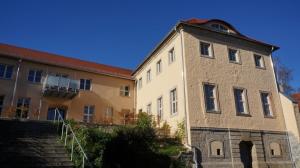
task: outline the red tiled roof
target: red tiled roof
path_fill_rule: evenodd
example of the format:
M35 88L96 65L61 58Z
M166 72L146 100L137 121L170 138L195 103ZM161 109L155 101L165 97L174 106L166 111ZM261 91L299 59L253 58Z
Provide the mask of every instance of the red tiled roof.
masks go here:
M0 42L0 54L7 56L16 58L20 58L26 60L37 62L54 65L66 67L81 70L86 71L103 74L120 77L125 78L130 78L131 80L131 76L132 70L101 64L96 63L68 57L48 53L25 48L18 47L6 44L1 44Z
M230 24L222 20L216 19L205 19L191 18L193 19L189 19L181 22L184 23L195 25L201 25L211 22L218 22L224 24L234 31L236 32L238 37L252 42L264 45L271 47L274 47L274 50L279 49L279 47L260 41L254 39L246 36L242 34Z
M300 109L300 93L295 93L297 94L293 94L291 97L297 102L298 102L299 107Z

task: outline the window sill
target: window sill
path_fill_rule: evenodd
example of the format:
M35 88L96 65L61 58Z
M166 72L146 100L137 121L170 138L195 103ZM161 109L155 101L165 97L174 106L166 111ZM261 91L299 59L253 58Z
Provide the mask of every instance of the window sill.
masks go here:
M221 114L221 111L219 110L213 110L211 111L206 111L206 113L217 114Z
M178 112L174 113L171 113L170 117L172 118L178 115Z
M242 63L237 61L230 61L229 59L229 63L240 65L242 65Z
M273 116L266 116L265 114L264 118L275 119L277 117Z
M224 158L224 155L211 155L208 157L213 158Z
M1 80L12 80L12 78L4 78L0 77Z
M249 114L237 113L237 116L246 117L253 117Z
M214 56L206 55L202 55L201 53L201 57L213 59L216 58Z
M266 70L266 67L265 66L263 67L256 66L257 69Z

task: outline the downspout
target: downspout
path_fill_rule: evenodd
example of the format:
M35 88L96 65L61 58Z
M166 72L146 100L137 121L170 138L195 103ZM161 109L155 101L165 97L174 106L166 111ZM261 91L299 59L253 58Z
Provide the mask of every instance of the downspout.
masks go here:
M272 46L270 57L271 57L271 64L273 71L273 73L275 81L277 92L277 93L281 107L282 113L284 113L282 104L280 96L280 91L278 85L278 81L277 81L278 79L276 75L273 61L272 56L273 50L274 52L274 47ZM293 168L297 168L296 167L293 155L292 153L291 144L288 131L286 125L285 119L283 119L284 124L286 132L285 130L285 133L287 138L289 151L289 155L292 162ZM283 116L284 118L284 114L282 114Z
M180 33L181 44L182 60L182 75L183 83L184 99L184 104L185 120L185 129L187 140L187 144L186 144L189 149L190 149L192 148L191 143L190 134L189 123L188 125L189 120L187 111L187 107L186 98L187 98L186 93L186 85L185 81L186 83L185 70L185 61L184 57L185 53L184 50L183 33L183 29L177 30L177 27L175 27L175 31L179 33Z
M11 105L11 109L14 105L14 101L16 93L17 85L19 76L20 66L20 65L22 61L22 59L19 59L18 62L18 66L15 80L13 92L12 96Z

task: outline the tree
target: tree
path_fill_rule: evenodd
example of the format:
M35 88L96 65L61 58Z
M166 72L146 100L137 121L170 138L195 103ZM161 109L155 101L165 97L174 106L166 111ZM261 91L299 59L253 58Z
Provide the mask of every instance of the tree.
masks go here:
M291 85L290 83L293 79L293 73L292 69L289 68L282 64L281 60L277 57L274 57L273 60L274 64L274 68L278 83L279 84L281 88L284 93L289 95L293 93L295 90Z

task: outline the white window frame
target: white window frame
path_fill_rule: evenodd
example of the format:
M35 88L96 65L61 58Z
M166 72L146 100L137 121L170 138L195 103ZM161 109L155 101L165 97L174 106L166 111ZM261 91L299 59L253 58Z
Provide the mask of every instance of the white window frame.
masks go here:
M151 74L151 69L149 69L146 74L147 83L149 83L150 82L152 77Z
M16 109L17 110L15 111L20 110L20 116L18 117L23 118L24 118L24 113L27 112L26 114L27 116L26 115L27 119L29 117L30 109L31 101L32 101L30 97L21 97L17 99ZM18 108L18 103L20 99L21 100L21 104ZM25 104L26 100L28 100L28 108L27 106L26 108L27 104ZM17 115L17 112L16 113Z
M157 61L156 66L156 74L160 74L162 71L162 60L161 59Z
M146 112L149 114L153 113L152 112L152 103L148 103L146 107Z
M42 78L43 74L43 71L42 70L30 69L28 72L27 80L32 83L41 83ZM33 71L34 75L33 73L33 81L30 81L29 79L30 71ZM37 81L37 72L41 72L41 74L40 81Z
M171 63L175 62L176 58L175 52L175 48L174 47L172 48L168 51L168 56L169 64L173 64Z
M254 63L256 67L257 68L261 69L265 69L265 65L264 58L262 55L258 54L255 54L253 55L254 59ZM259 63L261 65L257 66L256 64L256 60L258 56L260 58Z
M14 71L14 66L13 65L1 64L0 65L4 66L4 69L3 76L0 76L0 79L12 79L12 78L14 74L13 75ZM6 75L7 77L7 71L8 67L12 66L10 67L12 67L12 72L11 77L7 78Z
M262 107L263 109L263 113L265 117L274 117L274 115L272 103L271 93L269 92L264 91L260 91L260 95ZM263 99L263 94L266 94L267 96L267 101L269 102L264 102ZM267 105L269 109L269 114L266 114L265 107L265 105Z
M178 95L177 88L174 88L170 90L170 107L171 115L174 115L178 113Z
M79 80L80 83L79 84L80 90L91 91L92 89L92 80L90 79L83 79L83 78ZM87 89L87 81L90 81L90 88ZM81 88L81 80L85 81L84 82L83 84L83 88Z
M240 51L239 50L234 48L228 47L228 58L230 63L234 63L241 64L240 53ZM231 60L230 59L230 53L231 51L235 51L235 58L236 60L235 61Z
M218 96L218 86L216 84L212 83L203 83L203 87L204 99L205 111L209 113L219 113L220 111ZM206 90L205 87L207 86L214 86L213 91L213 97L209 97L209 99L213 99L214 103L214 109L210 110L212 109L206 109L208 108L207 105L208 101L207 101L208 99L206 94Z
M157 101L157 115L161 120L163 116L163 97L162 96L158 98Z
M94 122L93 121L95 110L95 106L93 105L86 105L84 106L83 117L83 122L88 123ZM86 111L86 107L88 111L87 110L87 114L86 112L85 109ZM90 110L93 109L93 111ZM85 119L86 116L86 121Z
M200 42L200 55L203 57L210 58L214 58L213 49L213 44L209 42L201 41ZM208 45L208 56L207 54L203 54L202 51L202 45Z
M130 86L128 85L123 85L125 86L121 86L120 89L120 95L122 96L129 97L130 95Z
M235 104L236 112L239 115L247 115L249 114L248 103L247 94L247 90L243 88L239 87L234 87L233 90ZM241 93L242 95L241 96L242 100L238 100L237 100L236 93L237 89L238 91L242 91ZM244 112L243 110L243 112L239 111L238 104L240 102L241 102L243 105ZM239 101L238 103L237 101L238 101Z
M112 106L108 106L106 109L105 117L106 115L107 119L109 117L113 117L113 107Z
M138 87L140 90L143 86L142 78L143 77L139 78L138 83Z

